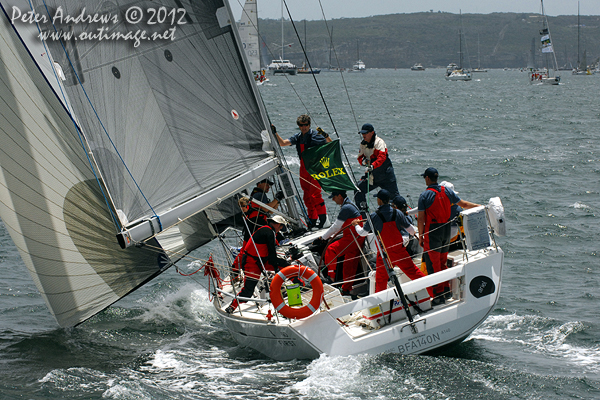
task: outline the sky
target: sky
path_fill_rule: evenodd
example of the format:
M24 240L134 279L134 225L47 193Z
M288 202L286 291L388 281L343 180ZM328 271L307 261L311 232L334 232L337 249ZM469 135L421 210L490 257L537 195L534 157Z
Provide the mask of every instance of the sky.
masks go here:
M485 14L497 12L540 13L540 0L462 0L458 1L446 0L319 0L286 0L289 9L293 19L297 21L305 19L310 20L323 20L323 12L327 20L342 18L368 17L374 15L423 12L432 10L459 14L459 9L464 13L474 13ZM577 0L544 0L544 7L547 15L551 16L562 15L577 15ZM259 18L281 19L281 0L257 0ZM580 0L580 15L600 15L600 0ZM239 19L245 0L229 0L235 18ZM287 12L284 7L284 18L289 19Z

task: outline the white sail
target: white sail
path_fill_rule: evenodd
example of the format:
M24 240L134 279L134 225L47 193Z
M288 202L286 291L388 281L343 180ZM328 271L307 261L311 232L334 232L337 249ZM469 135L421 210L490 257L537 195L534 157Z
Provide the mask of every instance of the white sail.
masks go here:
M252 71L261 71L260 56L260 43L258 29L257 4L255 0L246 0L243 9L239 26L239 30L241 42Z
M19 0L2 3L0 32L0 95L5 105L0 108L1 127L0 138L0 214L40 292L60 325L69 327L87 319L150 280L188 252L210 240L215 235L208 215L202 211L228 196L273 171L277 165L266 134L267 120L238 41L228 4L221 1L165 1L148 3L148 7L185 10L186 24L177 25L176 40L142 41L138 47L124 40L86 41L66 41L64 50L59 42L46 42L49 58L60 65L66 80L57 79L28 47L32 24L10 23L13 4L24 12L31 11L28 0ZM129 4L121 6L106 2L92 6L86 1L48 1L33 4L38 13L61 8L64 15L77 16L85 6L88 13L108 13L122 17ZM115 235L136 223L150 233L139 238L145 246L121 249ZM149 26L118 23L112 29L123 34ZM54 30L49 23L39 29ZM73 29L85 29L88 25L80 24Z

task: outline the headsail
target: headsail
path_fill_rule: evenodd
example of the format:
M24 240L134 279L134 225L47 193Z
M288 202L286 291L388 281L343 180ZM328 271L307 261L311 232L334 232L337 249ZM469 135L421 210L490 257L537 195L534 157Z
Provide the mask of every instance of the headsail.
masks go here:
M260 44L258 32L258 26L257 5L256 0L246 0L243 9L239 26L239 31L242 45L250 66L251 71L256 72L261 70L260 48Z
M0 175L0 213L35 282L60 325L71 326L85 320L163 271L169 264L214 237L208 215L203 210L274 170L277 165L266 132L267 121L238 42L228 4L220 0L188 1L135 2L143 10L160 7L185 11L185 24L176 26L175 40L146 40L135 47L130 40L70 40L64 47L58 42L47 41L49 56L61 66L67 80L55 82L26 47L30 39L18 34L28 29L16 22L11 26L9 13L13 3L24 12L31 10L27 0L4 4L0 37L2 98L9 106L2 107ZM85 6L88 13L117 15L120 21L110 29L121 34L150 28L144 22L136 25L125 24L122 17L130 4L120 6L108 1L90 7L87 1L36 1L33 8L40 14L61 8L64 15L77 16ZM136 222L150 229L146 246L120 249L114 234ZM56 29L95 30L92 24L74 24ZM55 29L51 22L40 29L48 31Z

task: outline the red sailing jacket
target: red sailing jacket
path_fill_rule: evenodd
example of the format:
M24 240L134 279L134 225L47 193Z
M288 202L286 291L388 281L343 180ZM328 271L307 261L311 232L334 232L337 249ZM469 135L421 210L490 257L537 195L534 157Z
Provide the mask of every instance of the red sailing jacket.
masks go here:
M430 224L435 223L445 223L449 221L451 213L451 203L447 196L445 192L445 188L441 185L440 189L442 190L438 191L432 187L427 188L427 190L430 190L436 193L434 201L432 205L425 210L425 215L426 219L425 228L426 234L430 229Z

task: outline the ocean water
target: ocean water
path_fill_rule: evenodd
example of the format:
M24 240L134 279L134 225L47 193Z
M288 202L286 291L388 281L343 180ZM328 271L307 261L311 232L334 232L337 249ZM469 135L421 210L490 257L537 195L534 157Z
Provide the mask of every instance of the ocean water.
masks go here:
M600 76L573 76L563 71L563 84L557 87L530 85L524 72L495 70L474 75L472 82L446 82L442 71L370 70L363 74L321 73L317 78L326 106L311 76L273 77L260 88L269 117L284 138L296 132L295 117L309 111L317 125L332 133L335 125L356 175L361 174L354 157L360 140L357 127L369 121L388 145L402 194L414 205L425 184L419 174L432 165L440 171L441 179L453 182L462 199L482 203L495 196L501 197L506 213L508 235L497 240L506 253L500 300L491 315L466 341L441 356L407 356L388 354L375 356L323 357L312 361L275 362L236 344L211 308L204 278L182 277L173 269L77 328L60 329L45 306L4 227L0 223L0 399L410 399L600 399L600 145L599 134L600 122ZM285 148L291 170L297 172L298 161L293 148ZM191 257L206 257L208 249L199 249ZM185 269L190 261L180 262Z

